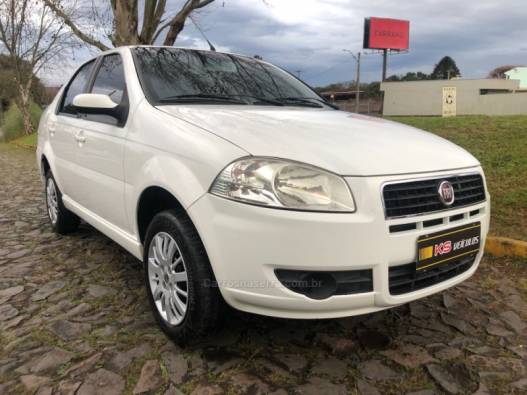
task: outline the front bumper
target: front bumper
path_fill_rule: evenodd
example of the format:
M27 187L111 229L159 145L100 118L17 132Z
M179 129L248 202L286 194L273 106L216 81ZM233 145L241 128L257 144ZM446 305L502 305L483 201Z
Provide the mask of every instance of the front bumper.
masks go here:
M353 214L319 213L281 210L243 204L206 194L192 205L188 211L204 243L223 297L233 307L243 311L272 316L292 318L330 318L364 314L400 305L438 292L462 282L474 273L481 259L489 224L490 208L488 194L485 202L466 207L413 217L389 220L385 219L380 190L383 183L395 180L433 176L448 176L453 172L437 172L419 176L347 177L347 181L352 189L358 210ZM392 295L389 290L389 268L410 263L416 260L416 243L419 236L476 221L481 222L481 249L470 269L457 276L426 288L400 295ZM286 288L276 279L275 269L326 271L337 271L371 269L373 273L373 291L357 294L337 295L321 300L315 300ZM390 233L390 226L416 221L416 229L394 233ZM423 222L442 218L442 223L424 229ZM450 222L452 216L457 216L455 224Z

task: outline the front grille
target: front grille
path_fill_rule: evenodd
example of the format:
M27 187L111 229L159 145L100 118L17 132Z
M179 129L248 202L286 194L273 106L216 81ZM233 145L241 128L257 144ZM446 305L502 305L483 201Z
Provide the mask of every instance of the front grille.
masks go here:
M479 174L470 174L472 175L455 176L406 182L390 184L385 185L383 189L383 197L386 217L390 218L423 214L443 210L447 208L457 208L481 202L485 200L485 190L482 176ZM453 186L454 190L455 200L452 205L447 207L443 205L439 199L438 190L440 182L448 180Z
M392 295L399 295L418 290L428 287L447 280L456 276L468 270L474 263L476 255L463 257L448 263L438 265L429 269L417 271L415 262L413 263L389 268L389 290Z

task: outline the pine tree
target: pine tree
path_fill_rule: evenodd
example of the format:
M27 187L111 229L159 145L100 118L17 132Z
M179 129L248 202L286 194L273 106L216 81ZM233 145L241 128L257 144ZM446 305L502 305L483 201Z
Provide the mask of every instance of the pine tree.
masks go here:
M455 77L460 77L461 75L460 71L457 66L455 61L449 56L444 56L435 66L433 71L431 75L431 79L435 80L444 79L451 79Z

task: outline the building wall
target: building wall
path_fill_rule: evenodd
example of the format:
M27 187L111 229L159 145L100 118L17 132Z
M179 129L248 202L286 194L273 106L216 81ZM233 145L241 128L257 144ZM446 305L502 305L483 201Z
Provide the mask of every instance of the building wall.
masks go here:
M504 73L506 74L509 79L518 80L520 81L520 88L523 89L527 89L527 67L516 67L512 69Z
M384 93L384 106L383 111L384 115L395 116L401 115L438 116L442 115L443 87L456 87L457 115L504 115L527 114L527 92L516 92L519 88L519 80L496 79L464 80L453 80L416 81L404 82L385 82L381 84L381 89ZM481 90L502 91L508 93L495 93L481 94Z
M527 114L527 91L505 94L499 94L481 95L477 104L473 110L472 114L501 115L514 115Z

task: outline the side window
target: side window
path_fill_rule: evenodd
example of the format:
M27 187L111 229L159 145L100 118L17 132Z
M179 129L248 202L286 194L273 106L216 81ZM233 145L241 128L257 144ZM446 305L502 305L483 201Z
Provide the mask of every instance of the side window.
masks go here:
M93 85L91 93L95 93L108 95L116 104L121 104L124 96L126 84L125 84L124 71L120 55L116 54L112 54L104 57L102 61Z
M79 70L71 81L64 94L59 111L60 113L73 114L77 114L76 110L73 106L72 103L75 96L84 92L86 85L90 77L95 62L91 61L80 68Z

